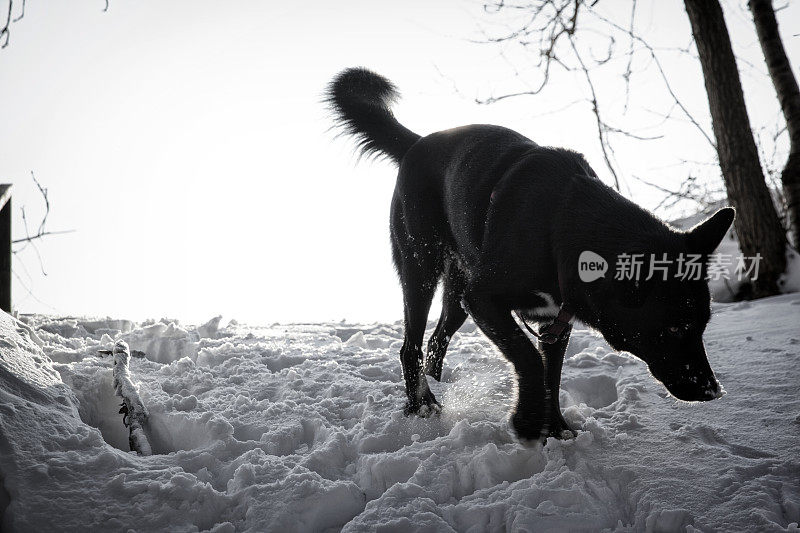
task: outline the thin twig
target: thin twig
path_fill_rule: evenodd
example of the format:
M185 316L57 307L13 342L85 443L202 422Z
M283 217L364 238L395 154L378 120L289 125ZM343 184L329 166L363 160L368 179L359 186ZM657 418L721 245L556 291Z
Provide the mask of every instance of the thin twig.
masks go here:
M10 37L10 26L12 19L13 0L8 0L8 10L5 24L0 30L0 39L5 39L3 43L0 48L5 48L8 46Z
M20 15L14 19L13 20L14 24L15 23L19 21L24 17L26 5L26 0L22 0L22 6Z
M627 33L630 37L638 42L648 50L654 62L666 88L673 100L683 112L687 118L698 130L713 148L716 149L716 144L698 122L678 97L672 87L660 61L652 46L646 41L634 32L630 32L609 19L599 14L593 10L589 10L593 15L618 30Z
M634 54L634 40L630 38L629 43L628 59L625 71L623 74L623 78L625 82L625 101L623 114L627 112L629 103L630 91L630 83L632 75L632 65ZM634 0L631 4L630 24L629 22L630 33L633 33L635 20L637 2Z
M50 206L48 192L37 179L33 171L31 171L31 176L41 194L45 204L45 211L35 235L31 235L27 223L27 219L24 206L21 208L23 224L26 236L18 239L12 240L12 244L25 243L31 243L35 240L40 239L46 236L65 234L74 232L76 230L60 230L52 231L44 230L50 210Z
M14 0L8 0L8 10L5 24L0 30L0 40L2 43L0 49L4 49L8 46L10 39L10 24L19 22L19 21L24 18L26 9L26 0L22 0L22 3L20 13L17 17L12 18ZM103 12L107 12L109 8L109 0L104 0L104 5Z
M31 170L31 176L39 191L45 203L45 212L42 218L36 233L31 235L24 206L21 207L21 214L25 236L21 238L12 240L12 244L23 244L12 252L16 255L31 246L36 254L42 274L47 276L44 266L42 256L36 242L38 240L48 236L71 233L75 230L59 230L51 231L46 229L46 224L50 209L49 197L47 189L42 186Z
M619 178L610 158L608 146L607 133L601 116L594 84L591 76L574 42L573 36L571 34L568 40L577 59L583 73L591 94L590 102L592 106L592 110L595 116L599 139L601 148L606 164L614 179L615 187L619 192L620 189Z
M12 244L25 243L33 241L47 236L67 234L76 232L76 230L73 229L69 230L44 231L35 235L17 239L11 241Z

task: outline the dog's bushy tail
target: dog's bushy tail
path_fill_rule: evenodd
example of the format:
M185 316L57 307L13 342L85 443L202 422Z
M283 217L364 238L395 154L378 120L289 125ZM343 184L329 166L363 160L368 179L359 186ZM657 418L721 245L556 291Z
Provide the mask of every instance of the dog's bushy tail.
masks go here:
M390 106L399 96L397 89L389 80L365 68L357 67L346 69L338 74L329 85L325 93L325 101L334 113L336 122L343 132L356 138L359 152L364 156L385 155L399 163L407 151L420 137L399 123L391 111Z

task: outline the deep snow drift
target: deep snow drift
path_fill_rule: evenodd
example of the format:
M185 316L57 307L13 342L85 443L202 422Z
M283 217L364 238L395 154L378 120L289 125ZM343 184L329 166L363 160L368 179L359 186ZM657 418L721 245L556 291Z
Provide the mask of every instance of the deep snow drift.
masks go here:
M398 356L402 330L401 325L279 325L258 329L214 320L198 328L186 328L169 321L136 324L122 320L88 320L34 316L18 321L0 314L0 499L3 531L155 531L578 531L775 531L796 530L800 515L800 394L800 295L787 295L753 303L717 304L706 335L709 358L728 395L707 404L686 404L672 400L638 360L612 351L600 337L578 325L572 337L561 385L566 418L581 431L576 439L527 448L514 441L506 419L515 394L509 366L469 321L453 338L441 384L431 384L445 408L441 417L427 420L402 417L403 394ZM156 455L143 458L127 451L127 436L112 387L111 358L97 355L120 338L147 356L130 360L131 374L150 413L149 439Z

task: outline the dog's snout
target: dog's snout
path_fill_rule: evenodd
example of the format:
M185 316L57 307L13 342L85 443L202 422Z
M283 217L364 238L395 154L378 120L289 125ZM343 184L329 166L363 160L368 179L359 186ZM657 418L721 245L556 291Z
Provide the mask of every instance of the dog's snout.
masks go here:
M721 397L725 394L724 387L712 376L709 378L694 378L672 383L664 383L669 392L678 399L685 401L701 402L710 401Z

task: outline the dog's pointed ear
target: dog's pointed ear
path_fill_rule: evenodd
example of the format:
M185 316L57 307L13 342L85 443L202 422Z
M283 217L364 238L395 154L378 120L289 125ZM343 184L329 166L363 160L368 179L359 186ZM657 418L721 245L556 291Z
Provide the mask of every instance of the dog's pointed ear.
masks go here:
M730 227L735 217L735 210L730 207L726 207L719 210L709 218L695 226L687 232L688 244L689 250L693 253L710 254L715 250L722 240Z

